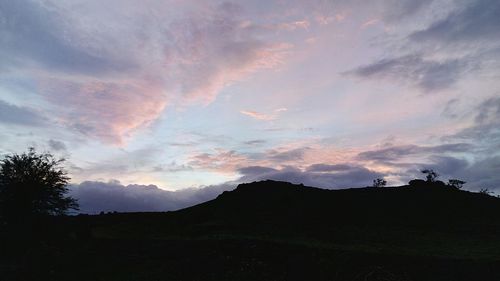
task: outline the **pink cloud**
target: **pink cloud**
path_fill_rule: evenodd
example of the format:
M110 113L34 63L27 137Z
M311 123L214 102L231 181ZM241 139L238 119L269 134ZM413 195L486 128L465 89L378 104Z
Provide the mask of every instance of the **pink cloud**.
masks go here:
M40 82L40 90L51 103L56 107L59 120L62 124L75 129L86 135L94 136L108 143L119 145L123 144L126 137L131 135L133 131L150 123L160 115L167 103L159 85L142 81L131 81L105 82L98 80L91 80L80 82L68 80L45 79Z
M293 46L282 42L271 42L262 39L249 21L240 18L238 13L231 10L217 10L212 14L194 17L177 21L170 25L170 35L176 46L166 46L166 67L164 71L174 74L172 78L172 83L179 83L178 90L184 98L191 102L201 101L205 103L211 103L221 89L230 84L243 79L247 76L261 69L271 69L282 65L285 57Z
M240 113L247 116L251 117L258 120L267 121L275 120L281 112L283 112L287 111L287 108L277 108L272 114L268 114L260 113L255 111L249 110L241 110Z
M340 148L332 145L318 144L310 140L308 141L302 141L285 143L262 151L251 153L244 153L233 150L228 150L220 148L204 153L197 153L190 156L188 165L196 169L202 169L220 173L235 173L241 168L251 166L262 166L274 168L278 168L292 166L298 168L303 168L318 163L334 164L352 162L357 159L354 157L364 150L358 149Z
M249 20L244 18L241 7L234 4L224 4L213 6L207 5L191 6L174 18L149 17L144 23L153 28L140 29L125 36L116 36L111 25L99 27L99 32L88 33L88 27L76 25L71 31L76 38L83 36L88 39L77 46L86 52L99 52L99 58L116 58L117 61L130 62L130 68L117 63L112 69L98 73L80 73L75 67L74 72L62 73L49 69L44 69L35 74L34 79L40 81L39 93L51 104L55 117L59 119L60 123L106 143L123 144L132 133L146 126L159 117L168 104L176 106L200 102L206 104L212 102L224 87L242 80L260 70L271 69L281 66L293 45L269 38L263 31L256 29ZM300 21L293 24L303 27L309 26L307 22ZM118 21L126 27L128 22ZM123 11L117 10L117 16Z
M285 23L282 23L277 25L277 29L279 29L291 31L298 29L305 29L307 30L310 26L310 22L306 20L301 20L297 21Z
M249 161L247 157L232 150L216 149L214 153L204 153L193 155L190 158L189 165L198 168L215 171L221 173L234 173L238 168L244 167L248 165Z
M333 14L335 15L317 15L315 18L316 22L320 25L324 25L322 26L328 25L333 22L335 22L339 23L344 21L347 17L347 12L344 11L344 12Z
M371 19L365 22L361 25L361 28L364 29L370 26L377 24L379 21L379 19Z
M249 111L243 110L239 112L244 115L249 116L255 119L260 120L267 121L274 120L275 118L275 116L264 114L254 111Z

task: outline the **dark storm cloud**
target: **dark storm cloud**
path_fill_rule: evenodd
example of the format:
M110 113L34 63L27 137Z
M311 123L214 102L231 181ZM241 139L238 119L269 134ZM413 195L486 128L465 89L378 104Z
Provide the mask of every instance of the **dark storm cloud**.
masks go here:
M18 125L33 126L39 126L45 123L46 119L33 109L26 107L22 107L7 103L7 102L0 100L0 122L2 123Z
M68 23L62 20L61 15L62 11L58 11L52 6L48 7L36 1L24 0L0 1L0 57L3 63L21 65L35 63L53 70L90 73L98 73L112 69L122 69L126 66L122 63L117 64L103 56L94 55L75 43L75 38L69 37Z
M286 181L294 183L302 183L305 185L326 188L337 188L358 187L370 185L373 179L383 177L383 174L373 171L358 165L343 164L337 165L316 164L309 167L304 170L290 166L287 166L280 169L276 169L265 167L255 166L238 169L242 176L239 180L241 182L248 182L271 179L270 180ZM324 168L330 166L328 170Z
M420 42L423 40L430 40L438 42L446 42L450 43L459 42L477 42L477 40L496 41L500 40L500 1L496 0L478 0L468 2L468 5L456 12L451 13L447 17L432 24L428 27L424 29L411 34L410 39L416 42Z
M434 146L403 145L397 146L393 146L377 150L368 151L362 152L358 154L357 158L361 160L382 161L382 162L399 160L404 157L414 155L420 155L437 154L453 152L466 152L470 151L474 147L470 144L466 143L455 143L453 144L446 144Z
M345 74L368 79L383 79L388 78L415 85L425 92L444 89L454 85L473 65L472 61L464 60L452 59L441 61L437 61L425 59L420 55L408 55L404 56L383 59L371 64L359 67L351 71L345 73Z
M70 187L70 195L77 199L80 205L80 213L94 214L103 211L107 212L112 211L126 212L149 211L166 211L175 210L187 207L210 200L215 198L224 191L233 189L236 185L231 183L205 187L197 189L193 188L185 189L177 191L169 191L163 190L154 185L129 185L125 186L116 181L105 182L91 181L87 181Z

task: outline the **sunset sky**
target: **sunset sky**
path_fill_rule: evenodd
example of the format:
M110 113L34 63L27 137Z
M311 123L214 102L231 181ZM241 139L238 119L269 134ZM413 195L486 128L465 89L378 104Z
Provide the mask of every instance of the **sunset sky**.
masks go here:
M0 0L0 154L21 153L31 146L67 158L66 167L70 174L75 194L84 200L105 195L111 198L140 198L146 207L175 201L171 208L179 207L176 202L196 202L210 196L237 183L265 179L283 180L326 188L370 186L374 178L383 177L392 185L404 184L423 168L433 168L441 174L441 179L458 178L465 180L469 190L500 188L500 0L352 0L239 1L143 0Z

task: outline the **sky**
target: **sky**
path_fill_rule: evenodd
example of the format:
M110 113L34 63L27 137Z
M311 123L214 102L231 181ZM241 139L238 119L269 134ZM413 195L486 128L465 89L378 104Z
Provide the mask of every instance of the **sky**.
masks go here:
M281 1L107 0L2 0L0 6L0 155L23 152L32 147L67 159L65 165L72 180L71 193L81 201L83 212L106 210L171 210L208 200L240 183L266 179L282 180L325 188L367 187L376 178L385 178L389 185L401 185L416 177L421 178L420 169L435 169L443 180L457 178L467 181L466 189L500 191L500 1L494 0L299 0Z

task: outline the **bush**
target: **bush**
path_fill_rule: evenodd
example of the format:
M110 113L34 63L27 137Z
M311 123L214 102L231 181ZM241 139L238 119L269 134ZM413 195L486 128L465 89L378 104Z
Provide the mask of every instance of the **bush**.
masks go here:
M425 169L420 171L425 174L426 174L426 181L430 183L432 182L436 182L436 180L439 176L439 174L432 169Z
M455 179L450 179L449 178L447 186L448 185L449 186L457 189L461 189L466 182L461 180Z
M373 179L373 183L372 187L385 187L387 185L387 181L381 178L378 178L374 180Z

